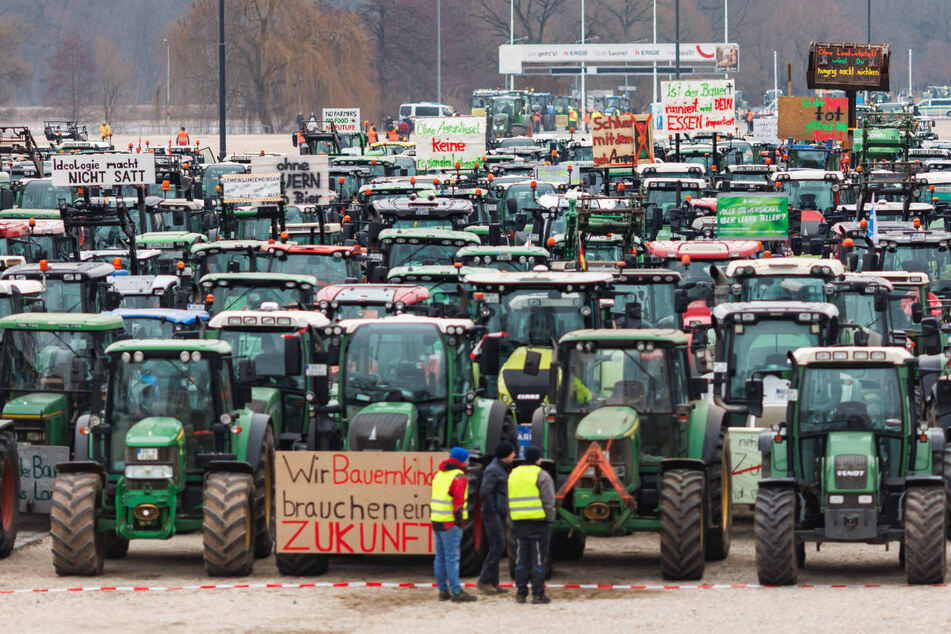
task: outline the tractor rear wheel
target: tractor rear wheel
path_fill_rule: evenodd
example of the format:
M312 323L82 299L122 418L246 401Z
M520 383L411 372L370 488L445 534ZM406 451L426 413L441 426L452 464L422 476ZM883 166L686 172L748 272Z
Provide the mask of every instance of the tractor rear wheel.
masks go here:
M943 453L943 478L946 497L946 515L947 513L946 526L947 538L951 540L951 445L947 445Z
M699 579L703 576L705 561L705 474L701 471L686 469L672 469L662 474L660 509L661 571L664 578L676 580Z
M276 564L279 572L284 575L295 576L317 576L325 574L328 570L329 566L329 557L325 555L311 554L294 554L276 553Z
M460 555L459 572L461 577L479 576L483 562L488 550L487 541L484 537L481 514L481 500L479 496L481 481L481 469L474 465L470 467L467 506L468 518L464 524L460 545Z
M796 502L796 491L790 488L760 488L757 494L754 513L754 538L756 554L756 563L759 582L764 585L789 585L797 582L799 568L799 551L795 534Z
M13 550L18 530L19 518L19 507L18 500L20 471L16 441L12 433L0 433L0 559L7 557Z
M254 478L255 558L263 558L269 556L272 550L275 535L274 492L274 457L275 447L273 430L269 427L266 432L262 445L260 462Z
M103 569L105 552L105 534L96 531L96 513L102 489L100 477L96 474L84 473L69 473L58 476L54 481L50 515L53 561L56 573L60 575L100 575Z
M707 529L705 558L711 561L720 561L727 557L730 549L733 518L732 497L732 480L731 457L729 446L722 446L725 442L725 434L721 434L719 455L721 462L708 471L709 476L708 487L710 491L709 502L709 509L715 524L712 528Z
M203 553L205 570L209 575L220 576L249 575L252 571L254 556L254 488L251 476L246 474L220 472L208 474L205 485L203 532Z
M911 487L905 494L904 524L905 568L908 584L936 584L944 582L946 571L946 534L945 530L946 514L944 502L945 492L941 487Z

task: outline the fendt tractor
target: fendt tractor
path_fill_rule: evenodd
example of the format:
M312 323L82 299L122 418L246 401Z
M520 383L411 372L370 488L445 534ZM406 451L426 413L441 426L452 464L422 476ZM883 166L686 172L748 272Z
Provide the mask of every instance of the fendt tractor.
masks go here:
M661 571L666 579L697 579L703 576L705 561L725 559L730 549L732 520L730 453L725 439L726 421L723 410L703 398L707 380L690 378L688 341L684 332L667 329L616 329L608 330L577 330L561 337L552 364L559 371L550 373L549 402L534 411L531 428L532 443L542 448L556 481L557 517L553 526L552 553L555 557L581 558L587 535L610 537L641 531L659 531Z
M850 542L877 544L900 543L899 559L911 584L943 583L946 571L946 500L943 475L945 437L942 429L929 426L922 418L918 388L922 366L907 350L895 347L840 347L801 348L790 354L792 380L786 420L760 433L759 448L763 455L763 471L755 506L755 542L757 570L760 582L767 585L795 584L806 557L805 543Z
M211 575L250 575L255 558L271 554L274 534L273 497L275 436L270 418L243 406L250 399L232 387L231 347L227 342L192 339L146 339L116 342L107 349L109 376L102 408L80 417L75 425L75 452L73 461L59 465L52 495L51 527L54 568L59 575L97 575L102 572L105 557L118 558L126 555L131 539L167 539L175 535L202 531L204 570Z

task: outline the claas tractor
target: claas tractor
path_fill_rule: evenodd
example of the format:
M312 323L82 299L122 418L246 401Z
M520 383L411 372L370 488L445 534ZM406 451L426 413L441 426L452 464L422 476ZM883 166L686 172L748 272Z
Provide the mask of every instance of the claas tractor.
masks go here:
M756 562L760 583L767 585L795 584L805 560L805 543L852 542L876 544L900 543L899 556L909 583L943 583L946 569L946 498L942 474L945 441L943 429L932 428L920 417L917 390L920 368L914 356L899 347L839 347L801 348L790 355L792 371L791 396L785 421L760 433L759 448L763 455L763 469L754 514Z
M124 557L132 539L162 539L202 530L204 568L209 575L250 575L255 558L270 555L274 537L273 480L275 437L269 416L247 409L232 386L231 347L226 341L143 339L118 342L106 349L110 370L103 408L77 421L75 460L59 465L52 496L51 529L54 568L59 575L98 575L103 571L104 557Z
M557 515L553 528L552 552L557 557L578 558L583 554L586 536L620 536L642 531L660 532L662 575L669 579L697 579L703 576L705 561L724 559L729 552L732 526L730 461L723 410L702 398L706 381L691 378L686 334L673 329L616 329L612 330L579 330L560 337L554 364L561 378L551 377L548 403L538 408L532 416L531 439L555 465Z

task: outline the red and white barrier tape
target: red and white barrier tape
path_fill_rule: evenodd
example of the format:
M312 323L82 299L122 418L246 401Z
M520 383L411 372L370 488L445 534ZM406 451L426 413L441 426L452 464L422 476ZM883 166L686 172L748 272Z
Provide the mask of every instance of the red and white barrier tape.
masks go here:
M50 593L97 592L168 592L182 590L226 590L249 589L294 589L377 588L392 588L432 590L436 587L434 583L353 581L346 582L209 584L174 586L104 586L20 589L0 590L0 595ZM545 584L548 589L612 590L642 591L673 590L697 590L778 589L779 587L753 584L573 584ZM907 584L800 584L784 588L791 589L886 589L915 587ZM469 582L461 584L467 588L476 588L476 583ZM936 584L928 587L946 588L949 584ZM511 588L513 584L508 583L501 586Z

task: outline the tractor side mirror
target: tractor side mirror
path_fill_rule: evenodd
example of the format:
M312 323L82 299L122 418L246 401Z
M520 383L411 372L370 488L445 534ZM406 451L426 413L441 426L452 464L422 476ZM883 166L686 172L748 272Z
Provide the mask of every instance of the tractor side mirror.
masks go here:
M847 263L849 271L857 271L859 263L859 254L854 252L849 254L848 259L848 263Z
M638 302L631 302L625 305L624 320L624 328L642 328L642 305Z
M178 226L185 226L185 212L179 209L173 210L173 225Z
M523 212L518 212L520 213L515 214L515 225L516 231L524 231L527 225L527 214Z
M677 207L672 207L668 212L668 216L670 227L672 233L680 233L682 224L682 210Z
M302 371L302 353L301 336L296 334L292 336L284 336L283 340L284 346L284 372L285 376L291 376L300 375Z
M882 290L877 290L876 294L875 292L873 303L875 311L879 313L883 313L887 311L888 307L888 302L887 293Z
M920 301L917 301L912 304L911 309L911 315L913 323L921 323L923 318L923 309L922 305Z
M500 343L498 338L494 337L487 337L483 342L482 346L480 364L483 373L487 375L498 375L500 364Z
M312 375L315 378L313 384L316 404L323 405L329 401L329 355L327 351L318 351L313 354L311 363L308 368L308 375Z
M685 313L689 304L688 297L686 289L674 289L674 308L676 313L681 314Z
M114 310L119 308L121 301L121 294L114 290L110 290L105 293L104 301L106 310Z
M868 251L863 255L862 260L862 271L870 271L875 270L875 251Z
M924 354L931 355L941 353L941 335L939 323L937 318L933 316L929 316L921 318L922 336Z
M15 196L14 192L10 189L2 188L4 189L0 189L0 209L8 209L13 207L15 203Z
M236 408L243 408L246 404L252 400L252 386L256 379L253 361L249 359L244 359L238 362L237 375L237 380L233 388L235 405Z
M703 377L693 377L689 379L690 400L698 400L703 398L708 388L708 379Z
M519 211L518 204L518 200L513 197L506 199L506 211L507 215L514 217Z
M763 416L763 403L764 389L762 377L754 377L747 380L745 388L746 394L747 408L750 415L757 417Z
M500 223L491 223L488 227L488 244L495 246L503 244L503 238L502 227Z

